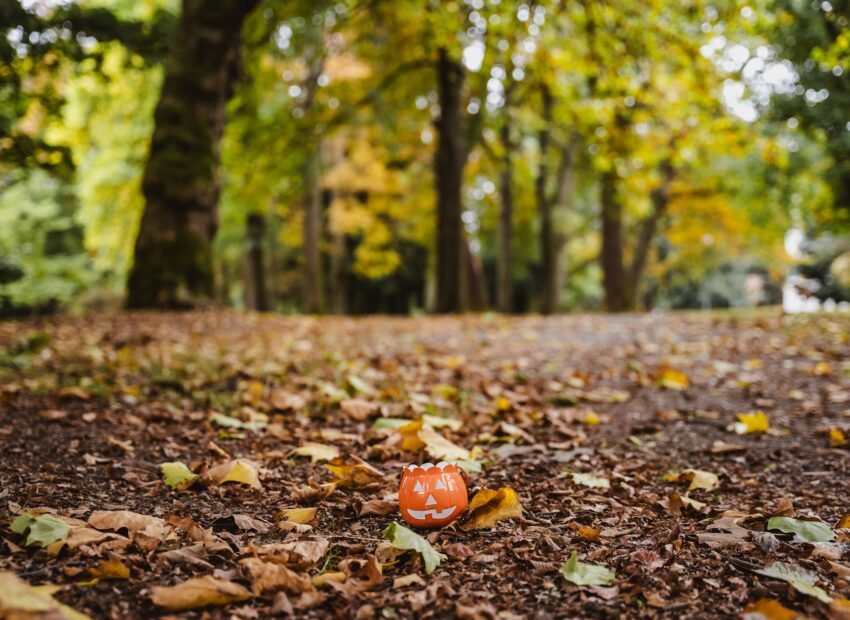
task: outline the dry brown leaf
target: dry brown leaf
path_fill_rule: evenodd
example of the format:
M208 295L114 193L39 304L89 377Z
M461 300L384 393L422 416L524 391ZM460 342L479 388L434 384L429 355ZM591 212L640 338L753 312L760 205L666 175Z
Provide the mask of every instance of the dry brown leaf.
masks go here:
M516 491L509 487L503 487L498 490L482 489L472 498L468 508L468 518L461 528L465 530L476 530L494 526L497 522L505 519L522 517L522 508Z
M366 420L371 416L375 414L380 410L380 406L376 403L371 402L367 400L358 398L351 398L340 401L340 408L342 412L357 421L362 421Z
M326 539L295 541L283 543L273 543L251 547L247 550L267 561L280 564L285 564L291 568L304 569L314 567L327 553L330 545Z
M251 530L256 531L259 533L266 533L270 531L271 525L259 519L243 514L234 514L232 517L235 524L240 530Z
M164 520L159 518L124 510L117 511L94 511L90 516L88 522L92 527L102 530L111 530L116 531L125 529L129 532L130 537L137 546L144 551L154 551L170 532L170 528Z
M843 598L836 598L831 601L826 610L826 615L829 620L850 620L850 600Z
M180 611L205 607L225 605L246 600L251 597L251 593L243 586L224 579L218 579L211 576L206 576L187 580L174 586L153 586L151 597L153 603L172 611Z
M397 504L390 501L379 499L374 499L363 503L358 513L358 516L362 516L375 515L382 516L390 514L396 511L398 507Z
M414 585L421 587L426 587L426 582L418 574L414 573L403 576L394 578L393 583L393 589L398 589Z
M309 576L297 573L282 564L267 562L257 558L245 558L238 563L246 569L252 582L252 588L255 595L259 595L267 591L283 590L296 593L305 592L314 589Z
M301 396L287 391L281 388L272 389L269 399L269 403L273 409L281 411L297 411L302 409L306 404L306 400Z

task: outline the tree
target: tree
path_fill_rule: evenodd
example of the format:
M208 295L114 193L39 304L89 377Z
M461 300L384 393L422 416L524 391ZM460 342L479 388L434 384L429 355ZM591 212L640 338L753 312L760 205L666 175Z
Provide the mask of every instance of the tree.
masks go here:
M184 0L173 53L166 65L163 87L155 113L155 126L142 186L145 199L145 209L135 246L134 263L128 281L127 305L132 308L158 307L173 308L212 298L214 288L212 246L217 227L217 212L220 187L219 169L220 141L224 131L226 107L234 91L241 67L241 26L259 0Z

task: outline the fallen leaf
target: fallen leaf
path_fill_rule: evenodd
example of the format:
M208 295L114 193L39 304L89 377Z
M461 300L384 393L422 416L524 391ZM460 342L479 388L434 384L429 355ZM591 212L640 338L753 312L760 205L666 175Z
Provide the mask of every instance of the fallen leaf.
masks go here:
M330 461L340 456L340 452L337 447L313 442L307 442L295 449L295 453L301 456L309 456L312 462L325 461Z
M270 393L269 403L272 408L280 411L299 410L303 408L306 404L306 400L300 396L287 391L281 388L276 388Z
M173 586L153 586L151 597L153 603L172 611L178 611L201 608L208 606L218 606L246 600L251 597L251 593L243 586L224 579L218 579L211 576L205 576L188 580Z
M666 366L660 373L656 386L678 391L683 390L689 387L689 378L685 373Z
M308 524L313 522L316 518L318 508L314 507L307 508L286 509L283 513L283 519L288 522L300 524Z
M0 617L10 620L91 620L90 617L53 599L53 594L60 588L56 586L41 586L33 587L13 573L0 570Z
M734 424L734 431L738 434L745 434L765 432L769 431L769 417L761 410L749 413L737 413L738 422Z
M210 414L210 420L215 424L224 428L233 428L245 430L258 430L267 426L267 422L260 419L249 421L244 421L240 419L215 412Z
M797 617L797 613L783 606L779 601L768 599L758 599L760 600L750 603L744 610L743 620L792 620Z
M372 423L372 429L378 430L379 429L387 429L398 430L412 423L414 421L404 418L380 417ZM417 429L421 427L417 427Z
M580 524L572 521L569 525L570 529L574 530L580 537L589 540L598 540L601 535L601 530L593 527Z
M827 604L831 602L832 598L821 588L815 585L817 581L817 575L791 563L781 562L776 562L771 565L755 571L758 574L785 581L801 593L811 596Z
M88 569L89 576L96 580L109 579L130 579L130 571L128 567L120 561L114 560L101 560L96 567Z
M28 546L35 545L46 547L56 542L65 540L71 531L69 525L49 514L43 514L35 516L28 512L19 514L10 526L11 531L22 535L29 529L29 533L24 544Z
M482 489L473 497L467 509L469 516L461 528L468 531L492 527L498 522L506 519L522 517L522 508L516 491L509 487L503 487L497 490Z
M830 620L850 620L850 600L843 598L837 598L830 603L826 611L826 617Z
M393 583L393 589L398 589L414 585L421 587L426 586L426 582L416 573L406 575L394 578Z
M768 520L767 530L777 530L788 533L794 533L802 539L811 542L832 542L835 538L835 532L825 523L813 521L807 521L785 517L774 517Z
M120 511L94 511L89 517L88 523L91 527L101 530L111 530L115 531L126 529L134 543L141 549L145 551L154 551L169 533L169 528L166 522L162 519L125 510Z
M681 495L678 493L673 493L669 495L667 506L671 513L677 516L680 516L683 508L688 508L698 512L705 508L706 504L693 499L685 495Z
M425 565L425 570L426 574L431 574L436 567L444 560L448 559L446 555L438 552L433 548L429 542L419 535L398 523L392 522L384 529L382 533L396 549L409 550L413 550L420 554Z
M362 460L352 457L351 461L345 462L340 459L336 459L331 463L326 463L323 465L337 477L334 483L342 487L361 487L384 479L384 473Z
M300 574L295 572L284 565L265 561L257 558L245 558L238 563L246 569L252 582L252 590L256 596L268 591L284 590L289 592L298 593L309 591L314 589L310 576Z
M577 552L573 551L569 559L561 566L559 570L562 576L568 581L577 585L587 585L608 586L612 584L615 578L615 574L606 567L597 565L583 563L578 560Z
M393 513L398 508L396 503L380 499L374 499L363 503L358 513L358 516L376 515L381 516Z
M418 438L424 445L426 451L434 458L444 460L470 460L471 456L469 450L455 444L450 441L431 428L423 427L417 433Z
M752 544L747 541L751 532L738 524L738 518L730 515L726 515L707 526L707 532L701 532L696 534L700 541L712 547L720 547L740 545L751 548Z
M712 490L719 486L719 479L717 475L708 471L692 469L687 469L678 474L669 474L665 478L672 481L679 482L689 482L688 492L699 489Z
M380 405L364 399L355 398L351 398L340 401L340 407L341 411L356 421L363 421L375 414L380 410Z
M256 489L261 489L262 486L259 480L259 473L256 465L251 461L244 459L236 459L221 464L209 469L207 475L214 484L219 485L229 482L233 482L246 485Z
M458 431L464 426L461 420L454 418L447 417L428 414L423 414L421 418L424 426L434 428L449 427L451 430Z
M273 543L250 547L249 551L266 560L274 563L285 564L291 568L304 569L312 567L328 554L329 545L327 539L318 539L316 540L305 540L282 543Z
M842 518L836 526L836 529L850 529L850 514L847 514Z
M261 534L269 532L271 528L270 524L257 518L243 514L233 514L232 517L235 524L240 530L248 531L249 530L256 531Z
M846 437L844 432L840 429L836 428L829 428L830 445L833 447L841 447L847 445L848 441Z
M187 488L200 477L193 472L182 462L168 462L160 464L160 468L164 478L164 482L167 486L181 490Z
M595 488L610 488L610 482L608 479L595 476L590 474L576 473L575 472L570 474L574 483L588 487Z

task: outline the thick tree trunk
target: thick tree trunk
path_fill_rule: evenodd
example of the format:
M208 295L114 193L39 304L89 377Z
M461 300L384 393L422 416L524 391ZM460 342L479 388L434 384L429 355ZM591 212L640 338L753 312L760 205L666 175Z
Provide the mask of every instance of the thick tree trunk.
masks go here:
M319 151L318 146L313 153L309 155L305 168L304 181L306 192L304 196L303 240L304 264L303 278L304 294L304 310L308 313L322 313L325 309L324 282L321 261L322 210L321 190L319 186L319 170L320 166Z
M460 289L461 283L463 231L461 218L462 200L462 181L466 149L462 137L462 108L461 95L464 75L462 66L449 57L447 50L440 48L437 66L437 73L440 108L440 115L435 124L438 136L437 150L435 156L435 173L437 188L437 289L436 312L455 312L461 309Z
M241 65L241 26L259 0L184 0L173 53L166 65L163 87L155 113L155 127L142 185L146 203L135 247L134 264L129 276L127 306L135 308L155 307L172 308L189 306L212 298L214 287L212 245L217 226L217 209L220 190L219 167L221 138L224 130L226 106L234 91Z
M626 306L631 309L636 308L640 286L649 257L649 251L657 233L659 222L666 212L669 201L669 188L674 176L674 169L668 160L661 164L662 180L661 185L653 190L650 197L652 210L641 223L629 273L626 292Z
M617 174L611 170L601 176L600 199L602 230L602 245L600 257L603 274L603 283L606 309L611 312L621 312L627 310L625 271L623 257L622 210L617 193Z
M538 135L539 151L539 165L535 181L535 198L541 220L540 238L541 262L541 313L550 314L556 310L558 294L556 272L557 266L556 262L557 258L555 232L553 222L553 204L547 193L548 175L548 154L552 117L553 98L548 87L544 85L541 89L543 125Z
M266 311L271 310L266 281L264 246L265 240L266 224L264 216L255 213L247 215L246 222L246 235L247 249L245 257L245 305L249 310Z
M513 213L513 164L512 155L513 145L510 138L510 125L506 115L505 121L500 130L500 138L504 152L502 164L500 187L501 205L499 223L499 251L497 265L497 308L502 312L510 313L513 309L513 274L512 243L513 231L512 227Z

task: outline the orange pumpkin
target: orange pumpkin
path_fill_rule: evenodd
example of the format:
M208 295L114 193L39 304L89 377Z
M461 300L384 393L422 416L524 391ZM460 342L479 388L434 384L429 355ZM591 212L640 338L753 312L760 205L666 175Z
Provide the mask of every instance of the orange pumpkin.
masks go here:
M399 505L403 519L411 525L422 528L432 528L444 525L459 517L468 504L466 473L455 464L441 462L437 464L408 465L402 473L399 492Z

